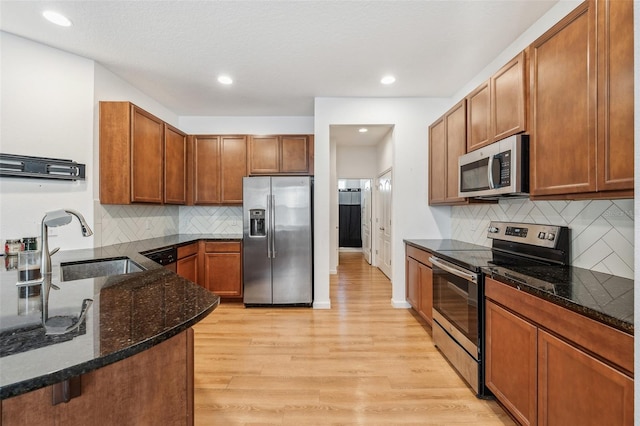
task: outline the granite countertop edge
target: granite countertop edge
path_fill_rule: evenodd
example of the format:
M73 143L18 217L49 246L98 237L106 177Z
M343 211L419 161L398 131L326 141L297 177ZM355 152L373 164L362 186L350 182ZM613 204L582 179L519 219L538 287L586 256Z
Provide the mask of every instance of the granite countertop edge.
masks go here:
M134 342L130 345L104 355L41 375L5 385L0 388L0 400L16 396L63 381L78 375L85 374L103 367L130 357L159 344L186 330L200 321L216 309L220 302L219 296L211 293L212 298L210 303L192 317L181 323L171 327L143 340ZM139 263L148 271L162 269L163 267L145 257L143 253L171 247L177 247L201 241L242 241L242 235L236 234L176 234L167 236L85 249L70 250L59 253L57 261L79 261L126 256ZM131 286L135 285L136 280L132 280ZM193 282L192 286L199 286Z

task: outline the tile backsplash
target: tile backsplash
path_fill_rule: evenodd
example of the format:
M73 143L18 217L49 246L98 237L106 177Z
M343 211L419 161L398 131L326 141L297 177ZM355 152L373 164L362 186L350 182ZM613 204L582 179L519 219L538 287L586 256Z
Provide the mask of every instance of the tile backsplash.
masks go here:
M222 234L242 234L242 207L215 207L185 206L179 208L179 225L180 233L187 234L209 233Z
M452 238L485 246L491 246L490 240L486 237L486 230L491 220L531 223L538 223L567 226L570 228L572 265L628 278L634 279L634 199L569 201L531 201L527 199L515 199L513 200L502 200L497 204L481 204L452 207Z

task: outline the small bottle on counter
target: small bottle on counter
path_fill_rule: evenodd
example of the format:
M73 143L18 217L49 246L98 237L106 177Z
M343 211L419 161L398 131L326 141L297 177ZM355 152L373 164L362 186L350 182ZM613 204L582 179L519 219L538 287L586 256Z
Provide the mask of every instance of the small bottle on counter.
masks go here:
M5 247L4 251L6 256L14 256L18 254L18 252L22 251L23 248L22 243L20 239L8 239L5 243Z

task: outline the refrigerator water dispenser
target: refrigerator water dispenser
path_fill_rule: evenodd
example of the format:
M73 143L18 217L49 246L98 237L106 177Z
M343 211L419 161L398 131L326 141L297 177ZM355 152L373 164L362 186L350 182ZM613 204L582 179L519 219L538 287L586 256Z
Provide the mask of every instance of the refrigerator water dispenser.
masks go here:
M265 209L250 209L250 237L262 237L266 236L265 217Z

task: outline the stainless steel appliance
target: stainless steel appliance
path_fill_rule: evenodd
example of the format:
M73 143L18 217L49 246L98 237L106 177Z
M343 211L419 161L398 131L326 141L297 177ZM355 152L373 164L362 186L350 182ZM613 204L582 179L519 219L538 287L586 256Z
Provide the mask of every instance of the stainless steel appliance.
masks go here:
M468 197L491 198L510 196L511 197L528 196L529 186L529 144L527 135L515 135L463 155L459 157L459 197Z
M464 250L446 250L438 251L429 259L432 263L434 300L433 305L433 340L436 345L480 397L491 396L484 384L484 278L481 268L489 268L495 266L507 266L514 269L514 279L517 279L517 269L524 267L531 271L544 266L547 271L550 265L567 265L570 259L569 246L569 231L567 227L546 225L498 222L491 222L486 235L492 240L492 248L479 246Z
M312 181L310 177L244 177L243 182L243 250L244 303L247 306L272 305L296 305L311 306L313 290L312 216Z

